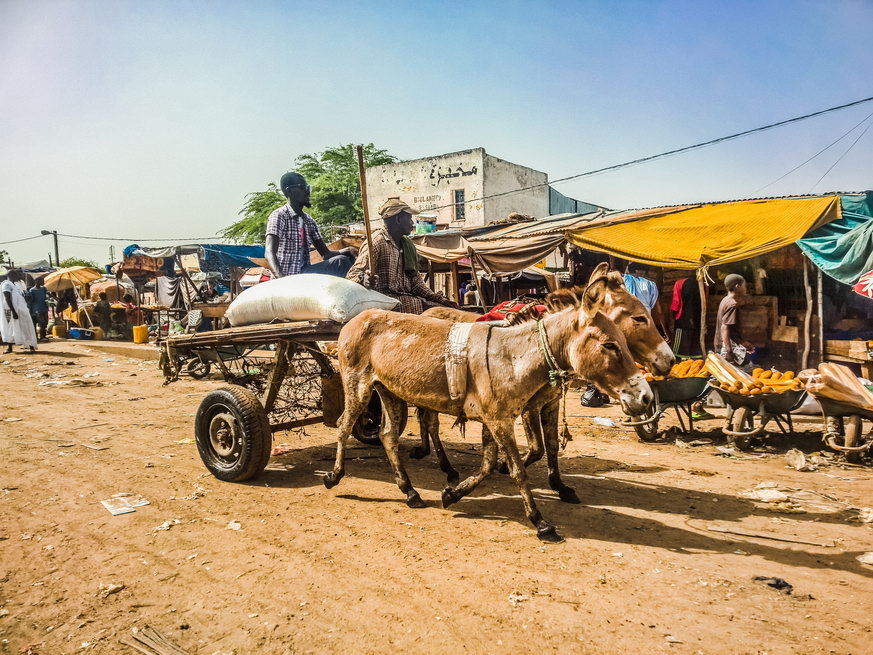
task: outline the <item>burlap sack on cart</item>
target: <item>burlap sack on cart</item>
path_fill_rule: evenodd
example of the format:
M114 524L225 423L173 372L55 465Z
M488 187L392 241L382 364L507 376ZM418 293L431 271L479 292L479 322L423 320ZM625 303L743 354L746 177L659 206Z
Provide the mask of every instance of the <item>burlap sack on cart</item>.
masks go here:
M861 383L851 370L844 366L837 364L826 362L820 365L818 374L810 378L805 388L812 396L825 398L865 409L873 412L873 394L865 387Z
M232 326L239 326L278 321L329 320L345 323L358 314L368 309L393 309L399 304L398 300L369 289L349 280L333 276L316 274L300 274L263 282L245 290L229 305L226 316Z

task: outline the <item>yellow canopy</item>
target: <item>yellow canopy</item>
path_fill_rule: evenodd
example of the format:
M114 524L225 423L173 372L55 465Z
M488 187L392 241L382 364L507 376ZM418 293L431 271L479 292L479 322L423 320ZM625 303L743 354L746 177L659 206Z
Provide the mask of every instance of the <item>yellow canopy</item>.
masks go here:
M603 216L582 227L566 232L569 242L587 249L606 253L645 264L676 269L693 269L746 259L767 253L795 242L808 232L841 217L840 199L838 195L752 200L627 212Z

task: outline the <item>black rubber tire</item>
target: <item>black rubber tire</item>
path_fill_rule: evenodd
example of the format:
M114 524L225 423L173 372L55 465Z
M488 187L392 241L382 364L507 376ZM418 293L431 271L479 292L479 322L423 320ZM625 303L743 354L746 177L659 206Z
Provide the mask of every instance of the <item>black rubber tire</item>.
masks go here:
M843 418L844 426L844 441L843 445L846 447L853 447L859 445L862 429L862 419L858 416L848 416ZM845 458L847 462L856 463L860 461L862 452L844 452Z
M649 443L657 441L660 436L658 428L658 420L646 425L634 426L635 431L640 441ZM634 417L634 420L644 420L652 418L655 414L656 410L654 405L650 405L644 414L638 417Z
M208 361L201 360L196 358L189 360L185 370L192 378L200 380L208 376L211 371L211 363Z
M753 415L747 407L740 407L734 410L731 420L731 431L738 432L750 432L754 426ZM730 436L729 439L732 444L741 451L745 451L750 449L751 441L752 437L736 437Z
M379 435L381 428L383 417L381 398L379 397L378 392L374 391L372 395L366 411L361 415L353 428L352 435L360 442L366 445L375 446L381 446L381 441ZM401 423L399 431L401 435L405 430L407 423L408 415L408 411L401 416Z
M195 438L200 456L207 469L217 478L224 481L244 481L259 475L268 463L272 446L272 435L267 415L256 394L246 388L236 385L226 385L208 393L199 406L195 419ZM223 448L226 452L222 453L216 448Z

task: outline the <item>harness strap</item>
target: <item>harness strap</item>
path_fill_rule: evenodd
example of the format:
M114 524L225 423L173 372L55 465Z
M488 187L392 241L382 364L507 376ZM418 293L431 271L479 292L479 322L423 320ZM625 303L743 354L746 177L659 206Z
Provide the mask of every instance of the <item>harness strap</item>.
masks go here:
M553 387L560 385L561 389L561 397L559 409L559 423L562 427L561 434L560 449L564 450L568 441L572 440L572 438L566 418L566 399L568 388L568 380L571 374L570 372L560 368L557 363L549 345L547 335L542 320L537 320L537 325L540 338L540 346L548 369L549 384Z

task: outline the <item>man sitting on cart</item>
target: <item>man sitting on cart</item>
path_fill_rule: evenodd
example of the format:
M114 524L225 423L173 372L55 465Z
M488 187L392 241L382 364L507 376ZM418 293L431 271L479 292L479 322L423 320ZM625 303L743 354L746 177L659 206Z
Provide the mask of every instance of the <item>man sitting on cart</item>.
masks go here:
M265 255L274 278L304 273L326 274L344 278L354 260L353 249L348 248L338 251L330 250L325 243L314 220L303 210L310 205L310 195L311 189L302 175L293 171L284 174L280 180L280 187L288 202L271 213L267 221ZM314 264L310 264L310 246L315 247L324 261Z
M418 255L414 245L407 235L412 232L414 225L412 217L416 212L398 197L391 197L378 209L384 226L372 233L373 267L370 266L369 249L366 242L361 246L358 257L346 278L401 301L398 311L419 314L435 306L447 306L457 308L457 304L451 301L441 294L433 291L423 282L418 270ZM371 269L373 273L372 278L368 274Z

